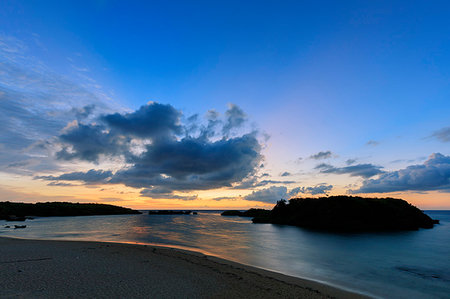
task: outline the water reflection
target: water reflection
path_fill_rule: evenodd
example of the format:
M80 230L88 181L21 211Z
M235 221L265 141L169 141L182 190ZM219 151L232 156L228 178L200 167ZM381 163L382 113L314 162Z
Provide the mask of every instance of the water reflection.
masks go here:
M217 212L200 212L199 215L132 215L40 218L27 222L27 228L21 230L7 229L0 226L0 235L28 238L113 241L131 243L149 243L191 248L239 262L273 270L296 276L309 278L386 297L442 298L447 296L450 292L450 212L440 212L432 217L440 219L442 224L431 230L423 230L408 232L369 234L335 234L312 231L289 226L265 224L252 224L249 219L236 217L223 217ZM8 223L13 227L15 223Z

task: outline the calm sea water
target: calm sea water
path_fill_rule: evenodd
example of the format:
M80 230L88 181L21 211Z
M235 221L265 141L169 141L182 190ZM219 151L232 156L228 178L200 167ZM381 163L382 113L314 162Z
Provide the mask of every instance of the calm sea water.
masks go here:
M21 223L0 221L0 236L6 236L26 238L152 243L190 248L242 263L273 270L289 275L311 279L378 297L391 298L450 298L450 211L426 211L432 218L441 220L441 224L430 230L386 233L367 233L341 234L312 231L295 227L267 224L254 224L247 218L220 216L218 211L200 211L198 215L129 215L38 218ZM22 229L4 228L4 225L26 224L28 228Z

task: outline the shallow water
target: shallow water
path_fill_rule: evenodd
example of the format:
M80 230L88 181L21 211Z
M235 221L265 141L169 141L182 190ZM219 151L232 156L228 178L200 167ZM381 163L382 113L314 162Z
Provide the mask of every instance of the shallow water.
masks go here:
M441 224L430 230L386 233L346 233L340 234L319 232L288 226L265 224L254 224L247 218L220 216L218 211L200 211L198 215L128 215L38 218L24 223L0 221L0 236L8 236L26 238L152 243L190 248L235 261L299 277L307 278L380 297L391 298L450 298L450 211L426 211L432 218L441 220ZM4 228L4 225L26 224L28 228L22 229Z

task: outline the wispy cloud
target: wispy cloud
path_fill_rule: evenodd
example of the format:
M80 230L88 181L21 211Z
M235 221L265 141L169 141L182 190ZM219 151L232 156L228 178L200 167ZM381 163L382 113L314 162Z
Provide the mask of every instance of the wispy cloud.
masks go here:
M330 151L321 151L315 154L310 156L310 159L318 160L323 159L327 159L332 157L333 153Z
M441 129L434 132L431 136L443 142L450 142L450 127L445 127Z
M379 145L379 142L375 140L368 140L370 141L366 142L366 145L369 146L375 146Z
M369 178L376 175L384 173L381 166L377 166L372 164L360 164L343 167L335 167L328 164L323 163L316 166L315 169L319 169L321 173L343 174L347 174L351 176L359 176L365 178Z
M112 172L110 171L96 170L92 169L86 172L73 172L67 173L57 176L36 176L35 179L38 179L54 181L81 181L87 183L105 183L108 179L112 177Z
M2 121L2 129L0 133L0 143L7 146L0 147L0 166L26 160L36 155L40 155L40 163L29 165L27 169L36 171L48 169L58 169L58 165L49 154L50 148L43 149L33 145L41 144L57 135L62 128L66 125L68 120L90 116L95 105L99 113L109 111L112 102L104 96L101 90L91 90L82 82L75 82L55 72L34 56L24 42L12 37L0 35L0 117Z
M328 159L332 157L333 155L334 154L330 151L325 151L323 152L319 152L316 154L309 156L310 159L317 160Z

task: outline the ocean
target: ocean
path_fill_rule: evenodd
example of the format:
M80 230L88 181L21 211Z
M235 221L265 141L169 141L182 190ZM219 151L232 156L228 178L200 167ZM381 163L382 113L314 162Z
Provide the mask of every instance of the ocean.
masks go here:
M250 218L230 217L220 216L220 211L199 211L197 215L125 215L34 218L25 222L12 222L0 221L0 236L41 239L105 241L164 245L193 250L254 266L294 276L313 280L380 298L450 298L450 211L425 211L434 219L439 219L441 223L432 229L421 229L417 231L370 233L329 233L288 226L267 224L253 224ZM4 228L7 224L14 228L14 224L27 225L25 229Z

